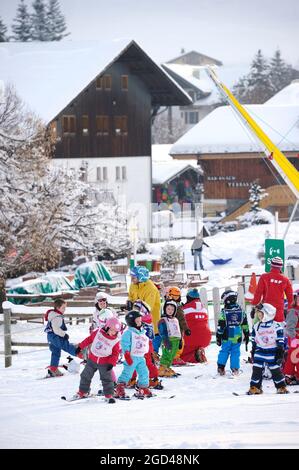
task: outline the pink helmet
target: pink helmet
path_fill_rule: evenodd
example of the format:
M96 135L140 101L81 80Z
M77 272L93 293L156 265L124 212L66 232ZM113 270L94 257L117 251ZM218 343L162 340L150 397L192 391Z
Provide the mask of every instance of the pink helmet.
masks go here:
M117 332L121 331L122 327L121 323L118 318L112 317L114 318L110 318L106 321L105 326L107 328L114 328Z

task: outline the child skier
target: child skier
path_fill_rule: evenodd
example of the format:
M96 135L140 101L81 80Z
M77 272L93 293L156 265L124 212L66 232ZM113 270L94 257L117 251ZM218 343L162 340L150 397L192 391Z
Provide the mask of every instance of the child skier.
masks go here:
M163 307L163 314L161 319L158 324L159 331L162 341L162 356L160 361L159 374L160 377L177 377L177 375L170 367L177 352L180 347L180 343L182 338L178 319L176 317L177 307L177 303L173 300L166 300L166 301Z
M218 373L221 375L225 375L225 368L229 355L230 357L230 364L232 375L238 375L240 367L240 348L242 340L242 331L243 331L246 347L249 341L249 329L246 314L238 304L237 301L237 293L231 290L227 290L222 294L221 298L225 304L219 316L216 337L217 346L222 346L217 359Z
M149 373L144 356L149 350L149 340L142 325L142 314L137 311L133 310L128 312L125 318L128 327L123 334L121 340L121 347L124 355L125 361L123 365L123 370L118 379L115 394L115 398L126 399L125 387L131 378L136 369L138 376L138 388L135 394L134 394L137 398L152 397L152 393L149 389Z
M158 370L153 357L153 345L152 343L154 336L150 306L145 302L139 299L133 303L133 310L138 311L142 314L142 324L146 334L149 339L149 351L145 355L146 364L148 368L149 372L149 387L156 389L163 389L161 382L158 378ZM128 388L134 388L136 384L136 380L137 374L135 370L132 377L128 383Z
M45 315L45 321L48 322L44 331L47 333L47 339L49 344L49 348L51 352L51 362L48 368L48 376L51 377L64 376L59 370L58 367L62 349L73 356L79 355L80 349L76 345L69 343L69 336L66 332L67 328L65 324L63 313L64 314L67 304L65 300L59 298L54 301L54 308L47 311Z
M287 385L299 385L299 289L294 292L294 306L289 311L286 318L286 332L288 343L288 348L287 359L283 367L283 371Z
M172 362L172 366L183 366L187 364L181 357L182 352L184 348L184 335L189 336L191 335L191 331L186 320L184 312L181 301L181 290L176 286L169 286L165 293L165 300L172 300L176 302L177 306L176 317L179 323L181 334L181 341L177 352Z
M92 321L90 328L90 333L95 329L104 327L106 320L110 318L117 317L116 313L113 308L108 307L107 294L99 291L96 295L94 303L95 303L95 309L93 314Z
M286 387L286 383L280 367L283 359L284 351L284 337L282 325L273 320L276 314L276 308L270 304L269 303L259 304L256 308L259 321L254 326L252 332L253 362L253 367L249 390L247 393L250 395L262 393L263 368L266 363L271 371L273 381L278 393L281 394L289 393Z
M113 366L115 366L117 362L120 350L120 340L121 322L116 318L111 318L106 321L105 327L94 330L89 337L82 341L79 346L82 350L91 344L88 360L82 373L78 392L75 396L79 398L86 398L89 394L91 381L97 369L99 371L101 382L102 382L104 395L109 404L116 403L113 397L114 389L114 383L112 373Z

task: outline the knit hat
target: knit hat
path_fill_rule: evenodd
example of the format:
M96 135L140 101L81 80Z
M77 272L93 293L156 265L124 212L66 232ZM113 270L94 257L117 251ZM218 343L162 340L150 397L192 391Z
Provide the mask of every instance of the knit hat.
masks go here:
M281 257L275 257L271 259L271 267L280 268L280 270L283 266L283 261Z
M194 288L190 289L189 289L187 293L186 297L191 299L200 299L200 295L198 289Z

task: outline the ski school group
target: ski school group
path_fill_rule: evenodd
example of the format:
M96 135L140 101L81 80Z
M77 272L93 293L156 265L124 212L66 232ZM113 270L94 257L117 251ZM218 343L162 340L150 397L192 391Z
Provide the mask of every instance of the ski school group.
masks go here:
M135 389L134 397L142 399L154 396L152 389L163 389L162 378L175 378L179 376L171 367L203 362L207 362L205 349L211 342L208 313L200 301L200 294L196 288L189 289L186 296L186 303L182 304L180 288L173 286L165 288L161 299L160 291L161 287L150 280L147 268L136 265L131 271L131 282L125 312L125 325L120 319L114 309L108 306L106 293L98 292L95 299L95 308L88 337L77 345L70 343L64 318L66 303L64 299L55 299L54 307L45 314L47 337L51 354L51 363L48 369L48 377L55 377L63 375L58 368L61 351L67 351L70 355L80 357L85 365L80 377L79 389L75 395L66 400L71 401L95 396L90 393L91 382L94 375L98 369L103 389L96 395L103 395L108 403L115 403L117 399L130 399L125 388ZM217 361L217 375L224 377L226 364L230 360L230 373L237 376L240 372L240 348L243 338L247 347L250 340L252 345L251 355L248 359L253 366L248 395L262 394L262 382L268 372L279 394L288 393L287 385L299 385L299 290L293 292L292 286L288 278L282 274L283 262L280 257L272 258L270 272L261 275L252 303L251 317L253 326L250 334L247 316L238 303L237 293L229 289L222 294L223 307L219 316L216 337L217 344L220 348ZM122 362L123 368L117 379L114 368L118 362Z

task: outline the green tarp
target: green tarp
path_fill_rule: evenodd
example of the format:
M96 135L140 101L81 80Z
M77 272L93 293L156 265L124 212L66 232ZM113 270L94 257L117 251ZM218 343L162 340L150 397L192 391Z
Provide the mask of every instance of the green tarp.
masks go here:
M101 281L112 281L112 277L111 277L110 273L104 265L103 263L99 262L89 262L81 265L76 269L75 274L74 280L75 288L78 289L85 287L92 287L101 284Z
M70 281L65 276L61 275L53 275L49 274L36 279L25 281L8 290L6 295L8 300L16 304L23 304L29 302L39 302L41 298L36 297L32 299L28 298L19 299L17 298L9 297L9 294L30 294L32 295L42 293L42 294L49 293L72 291L76 290L74 283ZM41 299L45 299L44 295Z

